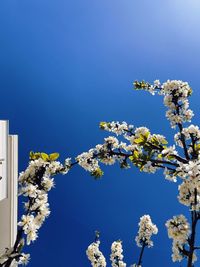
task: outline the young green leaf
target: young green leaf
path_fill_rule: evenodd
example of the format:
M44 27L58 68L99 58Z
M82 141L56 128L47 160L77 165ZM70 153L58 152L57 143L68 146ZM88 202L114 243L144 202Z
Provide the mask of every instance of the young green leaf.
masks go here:
M53 153L49 155L50 162L51 161L53 161L58 159L60 155L58 154L60 153Z
M41 157L44 161L48 161L49 159L49 155L45 153L41 153Z

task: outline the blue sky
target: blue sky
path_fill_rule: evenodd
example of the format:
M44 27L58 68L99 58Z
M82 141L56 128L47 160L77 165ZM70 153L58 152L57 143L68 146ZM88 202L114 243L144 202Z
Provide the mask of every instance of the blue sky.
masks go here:
M0 5L0 90L1 96L0 115L1 119L9 119L11 132L19 134L19 169L23 170L27 166L29 150L61 153L61 160L69 156L73 157L101 142L107 134L99 130L98 125L100 121L124 120L136 126L148 126L152 132L164 134L172 142L175 131L171 130L165 118L165 109L162 104L162 98L158 96L153 97L149 94L132 90L132 81L143 79L151 82L158 78L163 82L168 79L181 79L190 83L194 91L190 104L195 113L193 123L198 124L200 111L199 100L200 38L199 34L200 16L200 4L198 0L170 0L166 1L128 0L72 0L1 0ZM165 181L161 171L154 175L144 174L133 168L126 171L119 170L118 166L104 167L105 174L102 180L95 181L85 171L78 167L73 169L67 176L56 177L56 188L51 192L49 197L52 213L40 232L40 239L27 249L31 254L30 267L54 266L61 267L74 267L91 266L85 255L86 248L93 239L95 229L101 230L102 250L108 259L112 240L123 239L125 259L128 266L138 259L139 251L134 242L140 215L150 214L159 229L159 235L154 238L155 247L145 252L143 266L164 267L173 266L170 258L171 252L171 244L164 226L165 221L175 215L183 212L187 215L187 209L177 203L177 185Z

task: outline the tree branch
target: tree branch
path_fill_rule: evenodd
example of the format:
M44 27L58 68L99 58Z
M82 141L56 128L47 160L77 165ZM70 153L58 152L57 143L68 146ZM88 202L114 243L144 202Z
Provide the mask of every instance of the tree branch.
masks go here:
M140 266L142 262L142 259L144 251L146 245L144 241L142 247L139 258L138 263L137 265Z

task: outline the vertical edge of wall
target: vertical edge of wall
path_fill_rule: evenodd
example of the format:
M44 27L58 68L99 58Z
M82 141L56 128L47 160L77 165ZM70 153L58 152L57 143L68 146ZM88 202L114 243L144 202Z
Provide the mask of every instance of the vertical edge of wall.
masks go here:
M0 202L8 197L8 164L7 166L8 158L8 139L9 125L9 121L5 120L0 120L0 158L1 162L0 167L0 174L1 178L0 183Z
M9 135L8 156L8 167L9 175L8 173L9 179L9 188L8 192L10 197L10 201L11 219L11 226L10 224L11 230L10 241L10 245L13 246L15 242L17 234L18 206L18 136L16 135Z
M0 148L0 157L1 157L3 161L1 165L1 174L2 178L1 183L3 180L4 184L0 186L2 187L0 191L0 253L4 252L5 251L5 247L9 247L10 230L9 227L8 222L10 214L9 207L8 186L8 178L9 180L8 173L8 168L7 164L8 160L8 121L2 120L0 120L0 143L1 141ZM6 182L6 192L5 189L5 184ZM3 164L5 164L3 169Z
M11 248L13 245L15 241L17 233L17 227L18 193L18 138L16 135L12 135L8 137L8 171L7 175L8 179L8 197L0 202L0 254L5 252L5 248Z

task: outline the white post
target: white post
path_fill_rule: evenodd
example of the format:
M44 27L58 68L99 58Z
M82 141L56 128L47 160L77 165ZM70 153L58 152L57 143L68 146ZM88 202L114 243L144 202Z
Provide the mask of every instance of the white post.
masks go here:
M7 166L8 158L8 121L5 120L1 120L0 123L0 201L6 198L7 198L8 190L8 181L7 177L8 165Z
M0 206L0 254L4 252L6 248L11 248L14 244L16 238L17 232L17 214L18 192L18 186L17 188L18 182L17 183L18 175L18 136L14 135L9 135L7 141L8 139L7 146L7 158L8 160L7 173L6 177L1 178L7 181L7 191L6 198L1 197ZM0 138L2 141L1 136L2 131L1 124L1 120L0 123ZM1 146L6 147L2 143ZM6 159L2 162L6 163ZM5 191L0 191L1 193Z

